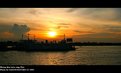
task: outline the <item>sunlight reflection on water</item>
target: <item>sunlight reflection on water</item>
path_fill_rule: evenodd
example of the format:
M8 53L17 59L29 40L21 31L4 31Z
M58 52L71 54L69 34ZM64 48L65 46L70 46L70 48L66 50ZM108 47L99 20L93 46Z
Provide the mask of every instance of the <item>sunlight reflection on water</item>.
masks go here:
M80 47L76 47L78 48L74 51L62 52L24 52L12 51L4 52L0 52L0 65L121 65L121 46L84 46Z

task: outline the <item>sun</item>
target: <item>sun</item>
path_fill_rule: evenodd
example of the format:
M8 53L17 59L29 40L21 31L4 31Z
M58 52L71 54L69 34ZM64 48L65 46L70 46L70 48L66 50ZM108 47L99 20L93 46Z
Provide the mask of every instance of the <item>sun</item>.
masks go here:
M49 31L51 32L48 32L48 36L53 37L54 37L58 34L57 33L53 31Z

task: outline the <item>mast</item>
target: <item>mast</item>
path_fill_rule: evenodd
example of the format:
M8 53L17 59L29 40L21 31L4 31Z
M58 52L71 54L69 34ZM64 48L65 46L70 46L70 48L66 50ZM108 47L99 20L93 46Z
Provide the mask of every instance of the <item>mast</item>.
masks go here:
M64 43L66 43L65 33L64 36Z

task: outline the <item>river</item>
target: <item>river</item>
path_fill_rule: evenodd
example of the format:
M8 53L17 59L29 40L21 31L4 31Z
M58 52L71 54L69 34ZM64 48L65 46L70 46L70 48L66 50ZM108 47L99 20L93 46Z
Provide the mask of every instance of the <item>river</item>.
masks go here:
M121 46L76 46L77 49L75 51L61 52L63 51L57 52L28 52L12 51L0 52L0 65L121 65Z

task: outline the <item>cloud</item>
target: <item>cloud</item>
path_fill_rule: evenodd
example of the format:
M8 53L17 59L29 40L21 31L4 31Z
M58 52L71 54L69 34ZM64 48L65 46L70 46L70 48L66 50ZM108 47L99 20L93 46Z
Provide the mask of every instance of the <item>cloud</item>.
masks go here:
M91 31L99 32L112 33L118 32L116 33L121 32L121 25L117 24L116 24L111 23L113 24L109 23L111 24L103 23L105 24L100 23L92 24L93 23L87 24L85 24L81 23L83 24L80 23L78 24L80 28L81 29L76 31L75 29L75 32L79 32L80 34L80 30L84 28Z
M38 31L39 30L40 31L44 29L45 28L43 28L31 27L31 30L37 30Z
M58 30L62 29L66 29L70 27L68 26L63 26L61 25L59 26L47 27L53 29L58 29L56 30L60 29ZM46 29L45 29L43 30L48 30ZM39 30L38 28L37 30Z
M0 39L4 39L13 37L13 34L9 32L5 31L7 32L0 32Z
M120 35L118 34L112 33L108 33L104 32L106 33L94 33L81 35L75 35L72 37L76 40L74 41L86 42L90 41L91 42L121 42L121 37L120 39L121 33ZM115 35L115 36L114 37L114 35Z
M19 16L19 8L0 8L0 18L12 18L17 16L18 14Z
M89 33L87 34L93 33L95 32L89 31L84 31L76 30L72 30L75 32L82 34L82 33L86 34Z
M116 13L116 17L115 20L121 21L121 8L115 8Z
M58 26L57 29L68 28L70 27L68 26Z
M37 11L35 10L30 10L29 13L33 15L36 15Z
M9 32L11 28L11 26L9 25L4 24L0 24L0 40L9 40L13 37L13 33Z
M58 26L57 27L58 29L65 28L70 28L68 27L72 24L66 23L59 23L57 24Z
M29 30L30 32L30 28L26 25L22 25L14 24L12 27L11 31L10 32L17 36L19 36L28 32Z
M112 8L113 9L109 8L100 8L102 9L98 8L93 8L95 9L91 8L93 9L86 9L84 12L85 15L90 15L88 16L94 19L108 20L117 20L118 17L116 16L118 15L116 10Z
M58 25L66 25L64 26L68 25L72 25L68 23L58 23Z
M31 30L30 29L27 25L21 25L15 24L12 26L10 25L0 24L0 39L6 39L4 40L14 39L18 39L19 38L20 40L21 35L26 33Z
M80 9L81 8L71 8L66 11L70 13L71 13L76 11Z
M10 25L0 24L0 32L8 32L10 30L11 26Z
M37 15L43 13L36 9L30 9L29 11L28 9L28 13L32 15Z
M110 33L95 33L86 35L87 37L91 37L100 38L113 37L114 34Z
M121 32L121 26L119 25L105 25L102 27L111 32Z
M76 12L75 15L79 17L80 16L81 17L85 17L90 19L101 20L106 20L113 21L111 20L116 21L121 21L121 8L71 8L67 10L68 13L72 13Z
M0 8L0 11L9 11L13 12L14 11L18 11L20 9L18 8Z
M70 28L68 27L72 24L66 23L54 23L57 25L49 28L56 29L61 29Z

